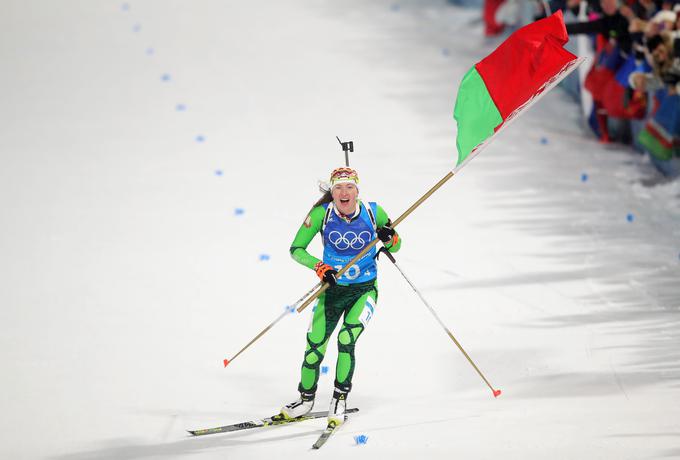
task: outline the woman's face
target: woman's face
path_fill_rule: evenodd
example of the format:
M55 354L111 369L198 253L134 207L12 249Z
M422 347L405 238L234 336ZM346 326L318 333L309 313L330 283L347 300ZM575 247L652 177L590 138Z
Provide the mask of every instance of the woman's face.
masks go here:
M333 198L334 205L342 214L347 215L353 214L356 209L357 198L358 196L358 190L355 184L349 183L342 183L334 186L331 193Z

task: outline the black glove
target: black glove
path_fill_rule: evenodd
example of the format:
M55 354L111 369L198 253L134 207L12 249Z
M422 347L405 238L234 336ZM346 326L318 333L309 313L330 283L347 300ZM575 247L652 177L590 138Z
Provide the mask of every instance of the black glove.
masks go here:
M377 234L380 240L385 244L390 243L395 235L395 230L391 226L391 221L388 221L386 225L377 229Z
M337 276L337 271L331 266L320 261L315 266L315 270L318 276L322 282L326 282L331 286L335 286L337 283L336 274Z

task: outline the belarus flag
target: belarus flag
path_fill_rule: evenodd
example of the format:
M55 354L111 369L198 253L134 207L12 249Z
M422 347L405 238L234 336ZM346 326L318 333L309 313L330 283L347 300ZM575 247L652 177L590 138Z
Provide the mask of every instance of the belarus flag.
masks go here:
M454 111L454 117L458 123L457 144L459 166L474 151L487 141L509 121L520 113L535 98L553 87L579 64L583 61L562 47L569 40L560 10L551 16L535 22L516 31L492 53L469 70L464 77L459 89Z

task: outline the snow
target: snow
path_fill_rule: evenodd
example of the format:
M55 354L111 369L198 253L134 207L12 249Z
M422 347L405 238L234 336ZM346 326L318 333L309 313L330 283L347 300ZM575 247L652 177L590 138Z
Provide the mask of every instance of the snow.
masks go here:
M221 360L229 358L317 282L314 274L289 259L288 245L317 195L316 182L345 160L334 136L356 142L351 164L360 172L362 197L380 202L394 219L455 166L455 124L451 116L457 85L467 69L496 45L483 39L478 12L451 7L442 1L201 1L59 2L7 0L0 21L0 83L3 88L0 184L0 341L1 377L0 457L16 459L259 458L320 455L326 458L380 458L627 459L680 457L680 317L680 182L661 182L648 162L627 148L601 146L583 129L578 107L558 89L547 95L397 228L405 241L397 261L502 396L494 397L394 267L381 260L378 311L358 344L358 363L349 404L361 409L318 453L309 451L324 422L190 439L184 430L242 421L272 414L295 397L310 311L288 315L224 370ZM316 410L324 410L330 398L336 349L331 343L325 363L332 370L321 378ZM364 446L354 442L360 434L369 437Z

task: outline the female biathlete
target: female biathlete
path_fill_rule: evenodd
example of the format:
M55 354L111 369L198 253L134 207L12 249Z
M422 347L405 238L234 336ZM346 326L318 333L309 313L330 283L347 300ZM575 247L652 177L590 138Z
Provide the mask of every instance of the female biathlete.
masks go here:
M297 233L290 249L292 257L299 263L315 271L321 280L330 284L329 288L320 295L314 307L312 323L307 335L307 344L301 371L301 378L298 388L300 395L299 399L283 407L280 413L286 418L296 418L309 413L313 408L321 366L329 338L342 316L343 320L338 336L338 356L336 366L335 387L329 410L328 421L338 425L344 422L347 395L352 386L352 379L355 367L355 345L374 313L377 297L375 246L338 279L337 272L343 267L369 243L378 236L390 253L398 251L401 244L400 236L394 231L386 212L374 202L364 203L358 199L358 176L355 170L347 167L334 169L330 178L330 189L314 206ZM322 261L309 254L306 249L317 233L321 234L324 248Z

